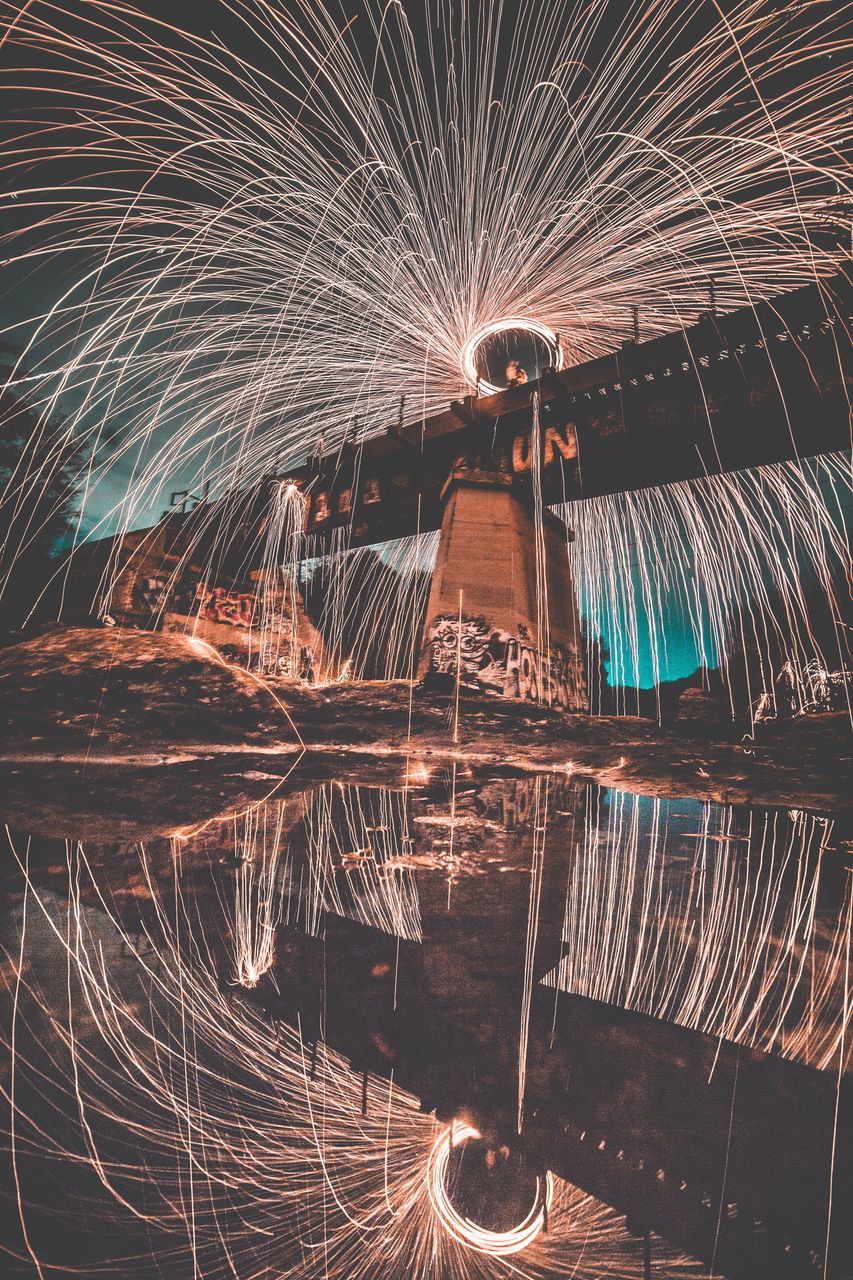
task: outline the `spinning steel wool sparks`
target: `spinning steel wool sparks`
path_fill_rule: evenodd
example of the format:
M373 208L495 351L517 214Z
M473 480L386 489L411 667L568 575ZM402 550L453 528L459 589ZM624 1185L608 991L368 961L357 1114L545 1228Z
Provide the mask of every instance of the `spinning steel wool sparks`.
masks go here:
M568 1271L584 1280L640 1280L652 1265L670 1278L706 1274L719 1236L724 1276L730 1261L760 1253L762 1276L790 1240L799 1260L827 1231L822 1185L801 1194L804 1221L791 1227L744 1180L753 1143L767 1148L766 1117L794 1108L811 1169L823 1171L833 1094L844 1104L850 1014L846 978L851 920L849 872L830 823L812 816L652 800L544 777L478 780L458 773L422 790L334 784L283 790L241 814L214 818L142 846L9 837L4 966L11 1168L26 1255L44 1275L73 1259L130 1276L281 1276L487 1280L494 1276L547 1280ZM744 1134L733 1158L731 1187L711 1173L723 1152L734 1087ZM695 1106L722 1128L697 1143L681 1127ZM672 1132L659 1126L666 1080L677 1119ZM39 1175L48 1166L59 1178L60 1196ZM658 1115L649 1125L638 1117L638 1098ZM551 978L567 996L536 980L558 962Z
M452 1149L468 1141L480 1139L482 1134L473 1126L460 1121L452 1125L450 1131L440 1135L431 1151L427 1175L427 1184L433 1209L450 1235L462 1244L479 1252L496 1257L505 1257L520 1253L529 1247L542 1231L554 1198L554 1179L551 1173L546 1174L544 1193L537 1177L535 1185L536 1193L530 1213L516 1228L503 1232L483 1229L458 1213L447 1194L445 1183L449 1155Z
M179 1280L715 1280L847 1280L851 1050L850 690L851 328L850 28L834 0L211 0L0 0L2 140L0 429L0 612L0 722L11 785L0 877L0 1040L8 1064L0 1075L0 1202L14 1211L0 1250L20 1275Z
M329 8L255 1L221 8L233 41L182 30L132 7L15 5L3 5L9 89L23 94L31 118L10 148L6 271L35 272L37 304L6 331L24 347L6 387L25 401L39 423L5 491L9 525L2 581L38 532L31 500L72 441L81 451L79 541L143 526L157 512L166 476L221 502L200 503L188 546L174 553L189 564L202 542L208 570L240 552L249 494L317 450L327 459L396 421L418 422L477 380L476 352L511 325L544 343L556 369L612 351L639 326L643 337L681 330L702 314L748 306L835 275L845 258L850 188L843 141L849 76L841 18L833 4L781 5L744 0L725 12L700 0L558 6L525 3L511 18L495 1L469 12L446 0L432 0L424 11L367 4L343 27ZM744 475L687 487L675 498L609 499L597 513L574 512L579 588L589 626L609 638L615 679L650 683L667 668L658 563L672 564L672 613L684 612L698 654L713 663L758 641L765 666L774 665L767 633L780 629L792 639L797 661L844 667L810 632L807 607L796 596L797 573L812 574L844 640L830 575L837 552L834 507L849 494L849 471L838 461L828 495L813 472L795 463L774 473L770 495ZM735 517L747 581L732 600L729 569L697 547L698 568L653 549L671 536L674 500L679 521L715 540ZM375 666L406 672L419 602L405 590ZM259 585L264 664L283 643L269 616L278 568ZM644 546L635 573L624 572L624 529L639 521ZM773 368L782 369L792 338L761 331ZM57 410L66 415L67 431L44 455L36 446ZM800 509L814 534L801 536L794 568L786 531ZM357 673L368 640L359 637L333 666ZM333 656L340 649L339 603L327 606ZM782 623L767 598L768 580L784 592ZM118 566L105 570L99 598L110 601ZM706 512L720 500L726 506L717 524ZM788 423L802 453L801 424ZM843 320L831 334L841 353Z
M501 338L507 343L517 336L531 344L538 343L541 347L544 358L543 366L531 368L530 377L535 377L547 367L558 369L563 367L563 352L556 334L542 324L528 319L508 318L485 325L468 340L463 349L461 357L462 370L468 382L489 394L503 390L503 385L496 385L485 380L480 371L481 351ZM512 356L513 348L507 344L504 364Z

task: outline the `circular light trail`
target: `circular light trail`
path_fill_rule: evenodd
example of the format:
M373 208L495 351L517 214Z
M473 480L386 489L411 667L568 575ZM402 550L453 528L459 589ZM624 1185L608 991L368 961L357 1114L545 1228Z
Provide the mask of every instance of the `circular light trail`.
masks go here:
M448 1195L445 1183L447 1167L451 1151L466 1142L481 1139L480 1131L466 1122L455 1121L450 1128L442 1132L431 1151L427 1168L427 1185L430 1202L436 1215L449 1235L459 1243L477 1252L494 1257L506 1257L522 1252L535 1240L542 1230L553 1198L554 1182L550 1170L545 1176L544 1198L542 1192L542 1179L537 1175L534 1202L527 1216L516 1227L504 1232L490 1231L458 1213Z
M538 342L545 346L549 353L551 366L558 369L563 368L563 356L556 334L541 322L525 318L511 317L482 326L468 339L461 353L461 364L464 375L469 382L491 395L506 388L483 378L477 364L477 352L491 339L517 330L530 337L534 343Z

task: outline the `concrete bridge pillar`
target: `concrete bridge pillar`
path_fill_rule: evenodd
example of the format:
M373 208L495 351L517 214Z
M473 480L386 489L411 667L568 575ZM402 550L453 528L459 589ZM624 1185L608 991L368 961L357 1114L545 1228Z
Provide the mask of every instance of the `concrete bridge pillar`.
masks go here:
M568 531L562 521L545 509L540 544L546 588L542 614L549 622L539 637L537 590L537 536L532 505L517 495L507 474L463 468L453 472L442 494L444 505L439 546L428 606L419 672L422 677L460 677L462 684L488 693L531 700L570 711L585 711L588 705L577 605L567 549Z

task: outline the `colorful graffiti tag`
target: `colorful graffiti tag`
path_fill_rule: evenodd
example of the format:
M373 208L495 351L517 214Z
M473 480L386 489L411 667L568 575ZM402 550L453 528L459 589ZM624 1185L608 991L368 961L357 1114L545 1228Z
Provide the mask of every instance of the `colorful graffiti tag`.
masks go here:
M199 582L196 588L196 600L200 616L208 621L234 626L250 627L253 621L254 607L254 599L253 594L230 592L220 587L209 588L205 583Z
M462 683L498 695L540 702L562 709L577 710L585 708L585 697L581 679L579 658L561 645L554 645L540 663L540 654L526 627L520 624L516 635L490 625L483 616L458 618L451 615L440 615L432 621L427 632L428 668L429 673L458 676Z

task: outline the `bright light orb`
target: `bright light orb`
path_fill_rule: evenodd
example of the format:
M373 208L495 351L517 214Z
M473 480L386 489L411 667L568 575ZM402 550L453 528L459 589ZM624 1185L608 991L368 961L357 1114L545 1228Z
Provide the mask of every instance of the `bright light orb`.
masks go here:
M559 369L563 366L562 351L556 334L544 324L527 318L511 317L482 326L466 342L461 355L462 370L466 379L487 394L493 394L505 389L504 369L511 360L517 360L525 372L529 381L533 381L548 367Z
M553 1176L549 1171L545 1178L544 1197L541 1179L537 1175L533 1205L521 1223L507 1231L499 1232L486 1229L458 1212L448 1196L445 1179L451 1151L467 1141L478 1141L482 1134L473 1126L463 1121L454 1121L449 1130L444 1130L435 1143L429 1157L426 1177L428 1193L433 1210L447 1233L460 1244L479 1253L494 1257L507 1257L521 1252L533 1242L543 1229L547 1213L550 1209L554 1190Z

